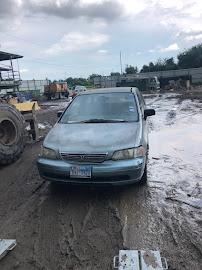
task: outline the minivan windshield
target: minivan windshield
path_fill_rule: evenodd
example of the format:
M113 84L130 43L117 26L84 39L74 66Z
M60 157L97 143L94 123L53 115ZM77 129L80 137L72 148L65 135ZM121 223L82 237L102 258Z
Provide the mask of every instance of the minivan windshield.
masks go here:
M59 122L64 124L73 123L96 123L119 122L134 122L138 121L138 112L136 103L134 95L131 93L120 92L122 93L96 93L80 95L75 98L64 113L62 117Z

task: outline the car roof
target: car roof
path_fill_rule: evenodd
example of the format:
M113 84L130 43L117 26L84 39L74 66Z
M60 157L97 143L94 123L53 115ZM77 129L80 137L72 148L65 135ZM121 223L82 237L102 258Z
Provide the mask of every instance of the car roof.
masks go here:
M134 87L116 87L112 88L102 88L89 90L84 92L80 93L80 95L93 94L97 93L101 94L108 93L128 93L133 92L131 93L136 93L137 90L138 92L138 88Z
M75 88L87 88L84 86L80 85L76 85Z

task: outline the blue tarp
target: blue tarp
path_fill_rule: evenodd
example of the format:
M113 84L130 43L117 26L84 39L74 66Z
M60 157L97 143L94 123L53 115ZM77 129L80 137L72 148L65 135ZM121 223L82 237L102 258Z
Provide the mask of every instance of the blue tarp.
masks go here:
M21 102L32 100L33 96L32 97L32 93L28 92L22 92L24 93L20 92L16 92L16 95L20 103Z

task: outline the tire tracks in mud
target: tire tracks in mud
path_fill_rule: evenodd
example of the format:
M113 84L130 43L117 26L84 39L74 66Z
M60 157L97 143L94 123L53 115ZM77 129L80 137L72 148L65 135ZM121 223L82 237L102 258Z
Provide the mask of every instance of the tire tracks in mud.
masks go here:
M109 206L109 202L102 203L104 202L102 200L99 204L97 195L89 196L89 194L81 194L74 190L66 191L63 190L55 193L46 199L41 207L39 235L35 241L35 250L40 250L35 256L35 266L39 263L48 269L84 269L88 270L101 269L111 269L112 258L120 247L121 243L121 226L117 217L113 206ZM44 248L50 246L50 241L52 244L52 255L48 252L46 252ZM51 228L47 227L51 223L53 224Z
M75 187L55 187L46 182L42 181L39 176L36 165L36 159L39 152L41 143L36 143L27 146L20 160L8 167L2 168L1 172L0 193L0 229L2 238L13 238L17 240L17 246L10 255L5 257L1 262L0 267L3 270L17 269L24 270L51 270L64 269L87 270L112 269L112 257L117 254L123 243L122 234L122 226L117 209L119 204L119 191L100 189L95 189ZM56 115L55 110L50 118L53 123ZM47 115L41 113L40 117L42 121L46 119Z
M111 202L110 195L105 196L96 190L94 195L88 190L78 190L74 188L69 190L67 188L55 189L47 183L43 182L32 191L32 195L25 203L20 206L15 214L10 217L1 229L6 231L7 235L14 234L18 242L18 248L13 252L15 257L8 257L2 269L12 269L11 265L22 269L45 269L49 270L64 269L84 269L88 270L101 269L112 269L112 258L118 251L122 244L122 229L120 220L117 214L116 206ZM12 227L16 225L15 229Z
M69 204L65 204L62 202L60 217L60 225L63 237L60 238L60 249L62 254L65 255L63 261L62 269L84 269L88 270L93 269L112 269L112 259L121 246L122 240L121 230L122 230L121 224L114 207L111 203L109 198L107 198L103 201L102 195L98 193L92 195L90 191L87 190L87 194L79 195L77 207L77 211L75 214L75 201L72 200L72 196L75 197L75 190L70 192ZM66 213L68 208L68 216L64 214ZM84 204L80 201L84 201Z
M51 192L47 195L47 188L51 188L42 182L41 186L34 190L33 194L27 202L21 206L17 213L11 217L1 229L1 231L7 231L7 234L15 234L19 244L19 250L15 254L20 269L87 269L111 269L111 264L112 258L118 251L122 243L121 228L120 221L114 208L109 201L99 203L97 197L91 199L89 203L88 199L82 206L83 197L75 203L73 197L78 196L77 191L64 193L57 196ZM13 224L17 225L13 232ZM23 236L18 235L23 232ZM12 260L11 264L15 263Z
M41 182L36 172L35 157L35 152L38 146L39 145L35 145L36 149L33 150L33 146L29 146L26 150L22 158L15 163L8 167L3 168L0 172L1 173L0 192L0 206L1 218L0 227L9 219L16 215L23 204L24 204L29 200L32 195L33 190L35 189L36 185L38 186ZM28 158L29 154L33 155L30 161ZM26 161L26 166L23 165Z
M189 269L199 270L201 269L202 259L202 248L201 241L200 237L201 231L200 227L193 224L193 220L189 218L190 213L189 212L185 214L185 210L178 205L172 204L170 205L166 205L162 207L161 216L161 222L163 226L168 233L168 237L170 235L171 239L171 243L175 244L175 248L169 248L170 252L166 251L164 252L168 253L167 257L170 257L170 264L174 269L178 269L191 270ZM175 249L178 253L176 255Z

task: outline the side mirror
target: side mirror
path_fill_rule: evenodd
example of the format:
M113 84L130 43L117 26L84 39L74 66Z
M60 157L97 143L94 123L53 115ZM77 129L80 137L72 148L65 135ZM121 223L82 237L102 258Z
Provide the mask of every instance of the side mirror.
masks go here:
M63 111L58 111L57 113L57 117L60 118L63 113Z
M145 119L149 116L155 115L155 110L153 109L145 109L144 112L144 119L147 120Z

